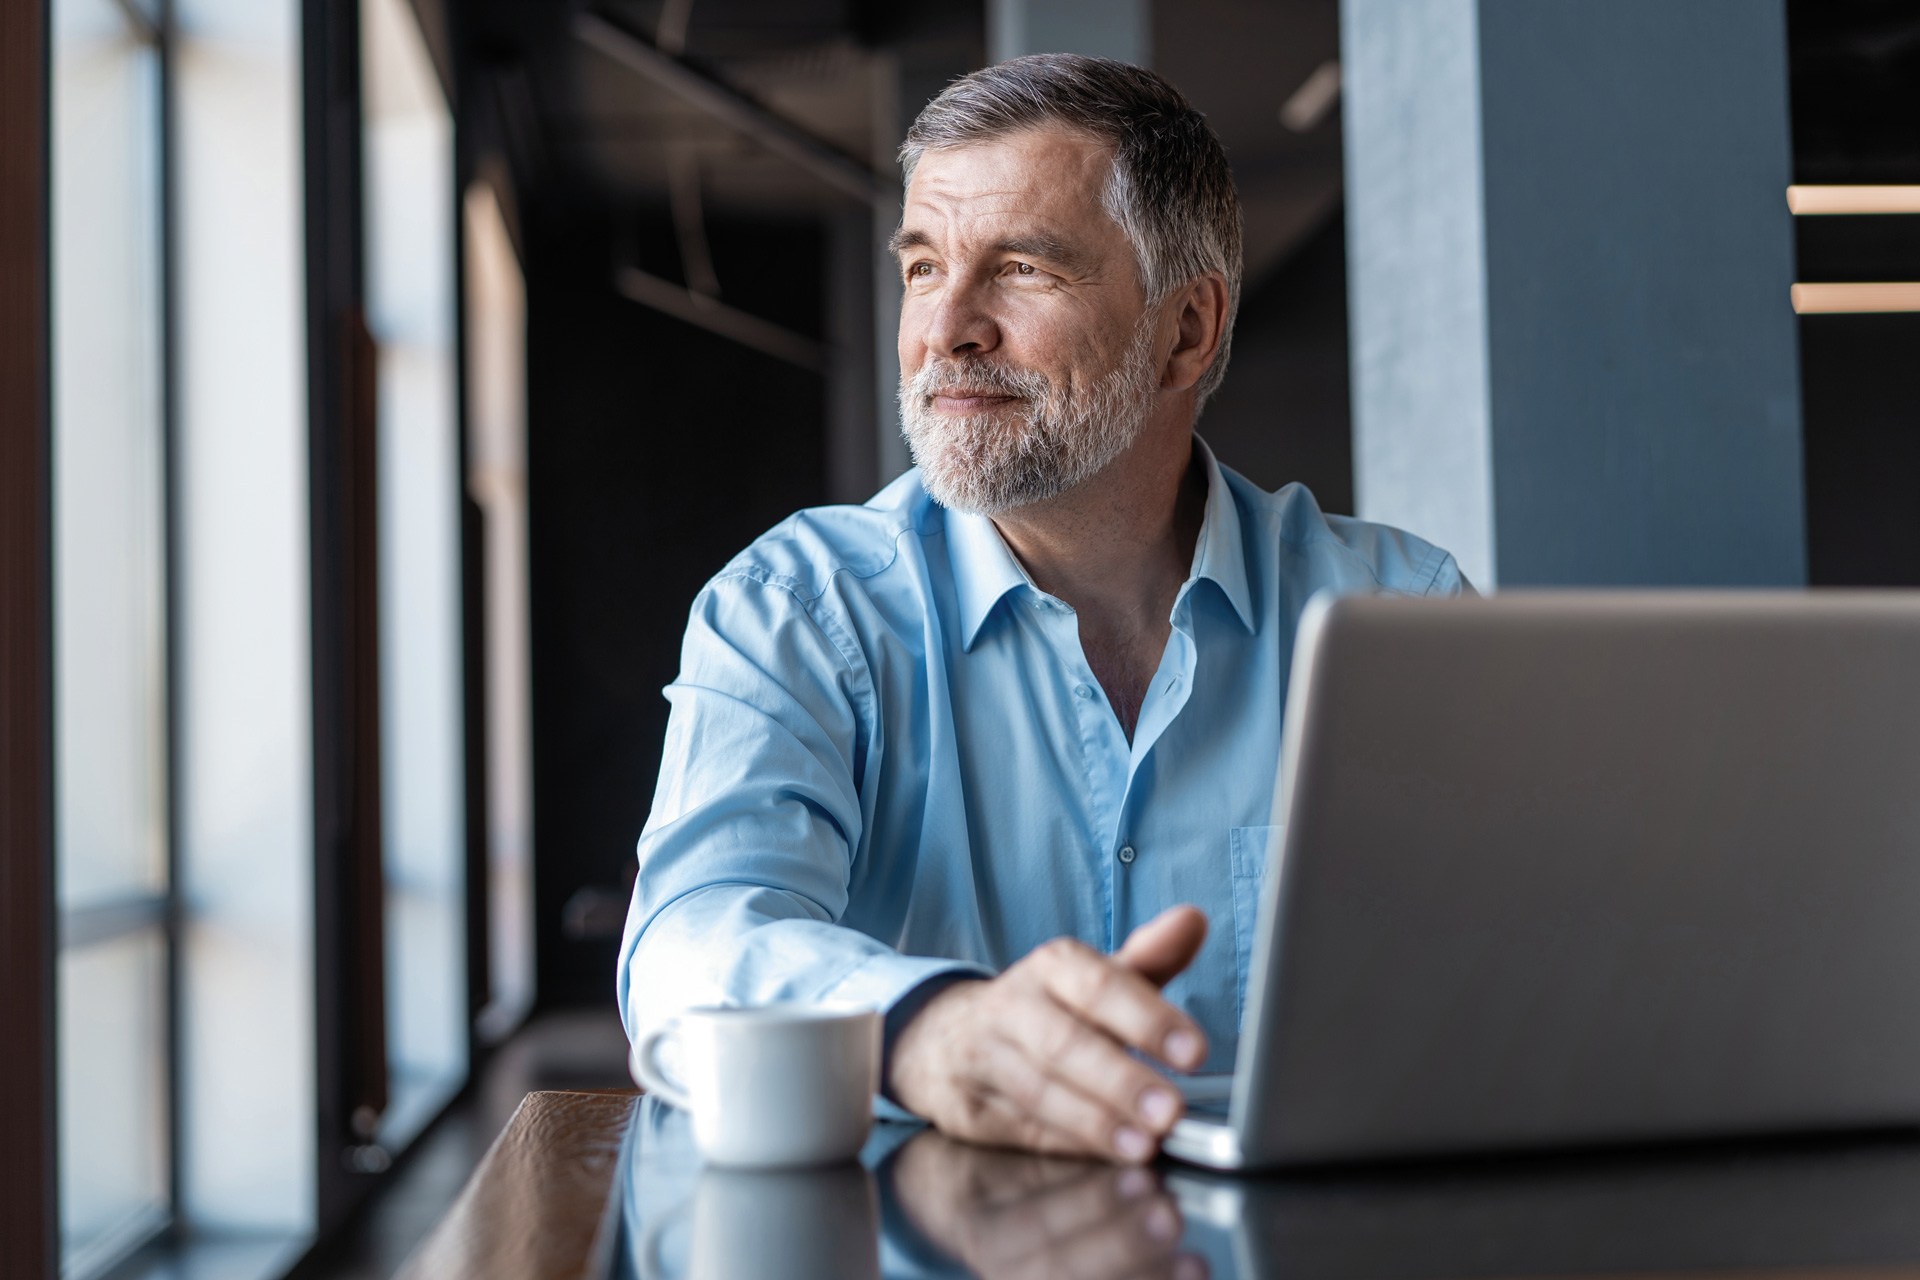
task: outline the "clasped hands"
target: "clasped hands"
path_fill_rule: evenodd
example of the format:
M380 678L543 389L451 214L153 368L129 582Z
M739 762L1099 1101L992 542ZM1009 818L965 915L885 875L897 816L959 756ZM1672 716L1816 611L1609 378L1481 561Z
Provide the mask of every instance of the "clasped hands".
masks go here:
M1197 1069L1208 1056L1204 1034L1193 1020L1162 997L1161 988L1190 964L1207 936L1207 917L1193 906L1175 906L1134 931L1120 950L1109 956L1066 937L1044 944L992 980L957 982L930 1000L900 1033L893 1050L888 1079L894 1098L947 1134L974 1142L1138 1164L1150 1160L1185 1109L1178 1089L1129 1049L1183 1071Z

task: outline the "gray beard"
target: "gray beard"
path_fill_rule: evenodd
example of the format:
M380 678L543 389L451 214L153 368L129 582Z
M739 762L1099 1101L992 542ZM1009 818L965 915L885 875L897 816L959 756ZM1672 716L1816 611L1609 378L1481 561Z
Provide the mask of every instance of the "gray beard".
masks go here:
M928 495L948 509L988 516L1053 497L1076 487L1104 469L1138 439L1152 408L1159 381L1152 357L1153 328L1144 316L1119 363L1084 391L1057 384L1043 372L986 361L929 359L910 380L903 377L899 397L904 434ZM957 417L933 411L934 394L960 387L987 389L1024 401L1013 421L985 413Z

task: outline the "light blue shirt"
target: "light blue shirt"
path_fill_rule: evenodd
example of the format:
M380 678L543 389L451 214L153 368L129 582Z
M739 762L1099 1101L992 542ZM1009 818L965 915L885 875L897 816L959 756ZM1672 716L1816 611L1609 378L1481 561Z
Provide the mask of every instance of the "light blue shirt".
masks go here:
M941 509L909 471L865 505L804 510L758 540L702 589L691 610L652 811L638 845L639 868L621 951L617 993L630 1035L692 1005L830 999L886 1009L937 974L997 972L1057 935L1111 951L1137 926L1178 902L1199 905L1212 924L1201 954L1166 990L1210 1037L1209 1071L1231 1070L1241 1019L1297 617L1316 591L1452 595L1465 586L1452 556L1404 532L1323 512L1299 484L1269 494L1218 464L1201 444L1209 491L1191 572L1172 606L1170 636L1130 744L1082 652L1074 610L1036 587L988 519Z

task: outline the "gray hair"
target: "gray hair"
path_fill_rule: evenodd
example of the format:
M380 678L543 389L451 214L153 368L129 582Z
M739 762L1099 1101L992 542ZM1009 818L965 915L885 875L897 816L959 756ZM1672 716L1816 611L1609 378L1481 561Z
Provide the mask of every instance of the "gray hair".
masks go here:
M1063 126L1112 147L1112 168L1101 202L1132 244L1149 307L1158 305L1180 287L1212 270L1224 275L1228 292L1228 314L1218 353L1196 387L1202 405L1224 378L1242 281L1240 205L1224 149L1203 116L1167 81L1150 71L1111 59L1065 54L1037 54L1010 60L954 80L919 113L898 155L908 181L924 152L983 142L1036 127Z

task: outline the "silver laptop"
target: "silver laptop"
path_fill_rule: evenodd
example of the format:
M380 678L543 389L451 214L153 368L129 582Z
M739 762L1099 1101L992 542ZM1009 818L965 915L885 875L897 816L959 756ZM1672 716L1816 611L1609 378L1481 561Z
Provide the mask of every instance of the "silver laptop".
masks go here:
M1920 593L1665 593L1507 593L1488 600L1317 599L1303 615L1295 651L1267 869L1234 1076L1193 1081L1191 1106L1164 1149L1194 1164L1233 1168L1776 1132L1920 1125Z

